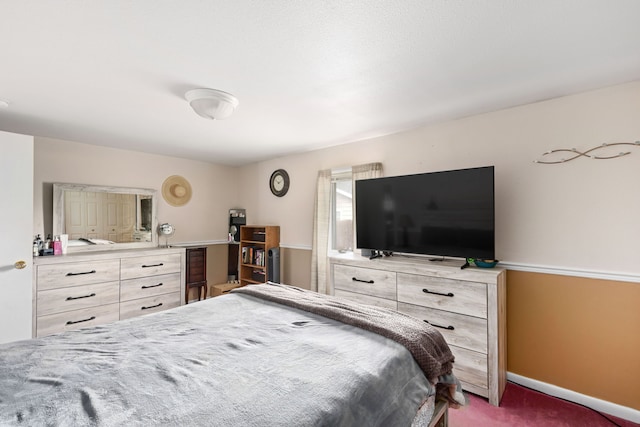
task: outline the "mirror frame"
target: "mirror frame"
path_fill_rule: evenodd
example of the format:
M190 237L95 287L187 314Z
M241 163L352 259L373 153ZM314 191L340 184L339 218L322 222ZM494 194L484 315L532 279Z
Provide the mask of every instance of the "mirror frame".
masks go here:
M118 193L123 194L135 194L148 196L152 196L152 219L151 242L116 243L107 245L98 245L72 246L68 247L68 253L79 252L114 250L158 247L159 238L157 231L157 210L158 204L157 195L157 191L152 189L106 186L65 183L53 183L53 235L65 234L64 205L64 192L68 190L73 191Z

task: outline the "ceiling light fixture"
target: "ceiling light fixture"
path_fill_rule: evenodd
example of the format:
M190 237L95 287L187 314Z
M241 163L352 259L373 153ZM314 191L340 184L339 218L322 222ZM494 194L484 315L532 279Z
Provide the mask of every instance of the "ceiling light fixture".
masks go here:
M202 117L213 120L219 120L227 118L232 114L239 103L238 99L234 96L225 92L213 89L194 89L186 92L185 97L195 112Z

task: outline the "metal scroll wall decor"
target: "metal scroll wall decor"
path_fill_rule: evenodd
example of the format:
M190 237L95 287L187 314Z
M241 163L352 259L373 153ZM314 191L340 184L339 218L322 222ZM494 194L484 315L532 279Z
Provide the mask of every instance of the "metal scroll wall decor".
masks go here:
M534 163L547 164L555 164L564 163L581 157L585 157L598 160L603 159L611 159L625 156L632 153L629 151L622 151L615 154L605 155L600 156L593 154L589 154L599 150L616 146L629 146L640 147L640 141L634 141L636 142L605 143L603 144L582 152L574 148L570 149L557 149L546 152L542 154L543 158L542 160L535 160ZM558 153L570 153L570 157L564 157L557 160L545 160L544 157Z

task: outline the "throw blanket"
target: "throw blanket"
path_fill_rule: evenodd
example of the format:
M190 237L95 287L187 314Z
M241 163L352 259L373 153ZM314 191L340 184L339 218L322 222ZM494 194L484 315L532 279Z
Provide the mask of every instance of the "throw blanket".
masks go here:
M260 285L245 286L232 291L241 293L286 305L329 318L376 333L399 343L409 350L429 381L433 384L438 383L438 377L451 374L453 365L454 357L440 332L431 326L415 318L389 309L359 304L295 287L268 282L268 286Z

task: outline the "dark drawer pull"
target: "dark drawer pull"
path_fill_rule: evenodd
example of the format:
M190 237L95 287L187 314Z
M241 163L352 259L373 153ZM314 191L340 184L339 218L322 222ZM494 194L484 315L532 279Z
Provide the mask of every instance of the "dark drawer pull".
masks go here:
M91 270L91 271L76 273L67 273L66 276L75 276L79 275L92 274L96 273L96 270Z
M160 264L146 265L142 265L142 268L147 268L154 267L163 266L163 263L158 263Z
M67 297L66 300L67 301L75 300L80 299L92 297L96 296L96 294L94 293L91 294L82 296L74 297Z
M141 286L141 289L145 289L158 287L163 285L163 283L157 283L159 284L151 285L145 285Z
M372 280L365 280L359 279L353 276L352 281L359 282L363 283L374 284L374 281Z
M158 303L160 304L152 305L154 306L141 307L142 310L150 309L159 307L163 305L163 303Z
M427 290L429 289L424 288L421 290L425 293L433 294L443 296L450 297L454 297L454 294L450 292L448 293L443 293L432 291Z
M91 317L86 319L75 321L67 321L66 324L69 325L85 322L90 321L96 319L96 317L94 316Z
M221 292L223 293L228 293L232 290L230 289L229 290L225 290Z
M428 324L429 324L434 327L442 329L450 330L454 330L455 329L454 326L450 325L448 326L444 326L432 323L426 320L423 321Z

